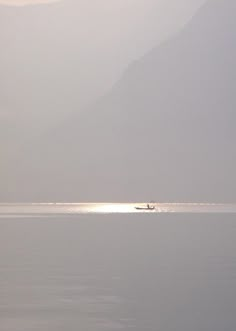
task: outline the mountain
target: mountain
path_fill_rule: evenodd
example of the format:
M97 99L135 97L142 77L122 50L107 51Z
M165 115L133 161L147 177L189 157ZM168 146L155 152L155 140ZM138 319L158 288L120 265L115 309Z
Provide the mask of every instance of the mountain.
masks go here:
M8 187L9 193L3 192L2 199L21 200L115 200L142 200L155 199L159 201L235 201L236 191L235 171L236 165L236 152L235 148L236 136L236 97L235 93L236 79L236 6L235 0L209 0L198 12L187 26L177 35L157 47L140 59L131 64L118 83L113 86L112 90L95 105L81 114L76 114L38 143L18 165L17 172L11 174Z
M179 5L173 5L173 12L163 5L161 10L160 3L153 0L122 0L118 1L102 0L94 0L90 2L83 0L63 0L55 3L17 7L0 5L0 142L1 158L8 167L17 153L21 151L25 146L59 125L67 116L80 111L88 104L107 91L133 57L137 57L180 25L181 17L183 22L189 17L191 12L197 7L196 0L179 0ZM186 9L181 9L182 3L186 3Z
M52 127L56 119L61 120L75 111L79 112L86 105L107 91L111 84L118 79L122 71L133 58L139 56L153 45L154 41L158 41L177 28L172 24L164 24L159 12L160 5L154 0L122 0L118 1L96 0L90 3L83 0L67 0L48 4L22 7L0 6L0 117L2 112L14 117L18 115L18 122L27 130L23 122L28 121L35 130L47 129ZM192 9L198 7L193 4L197 0L180 0L180 3L193 2L182 16L188 16Z

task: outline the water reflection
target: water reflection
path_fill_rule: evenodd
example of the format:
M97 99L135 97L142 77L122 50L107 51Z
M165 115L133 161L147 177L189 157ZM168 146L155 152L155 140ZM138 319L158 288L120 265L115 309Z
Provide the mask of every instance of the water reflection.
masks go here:
M58 222L36 219L0 219L0 329L4 331L65 331L75 331L79 330L100 331L130 330L141 331L146 330L153 331L162 330L169 331L210 330L219 331L236 329L235 307L236 303L236 235L235 214L162 214L157 219L143 213L139 217L135 214L121 215L112 214L89 217L82 215L77 216L78 222L68 222L68 218L60 218Z
M0 217L9 217L13 216L15 217L28 216L33 217L39 216L68 215L91 214L115 214L152 213L236 213L236 204L218 204L196 203L152 203L150 208L148 209L149 204L145 203L34 203L28 204L0 204Z

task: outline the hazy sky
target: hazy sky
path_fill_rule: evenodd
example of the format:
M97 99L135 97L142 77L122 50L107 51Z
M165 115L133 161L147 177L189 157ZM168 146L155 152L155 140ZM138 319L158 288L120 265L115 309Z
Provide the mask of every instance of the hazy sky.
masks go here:
M36 4L43 3L49 3L59 1L57 0L0 0L0 4L10 5L15 6L20 6Z
M15 160L15 153L26 154L26 162L15 170L20 182L26 177L30 190L36 188L35 201L46 201L45 195L40 197L37 192L44 192L45 174L50 175L50 183L47 187L49 197L59 201L62 193L69 200L107 200L107 195L100 196L100 186L109 194L109 199L115 201L138 198L144 200L153 197L169 201L195 201L231 200L235 187L232 181L234 165L233 147L229 147L234 140L235 131L233 126L235 103L234 83L235 53L235 0L209 0L194 17L192 23L185 25L195 13L204 0L108 0L93 1L65 0L53 4L19 7L0 6L0 96L2 117L0 131L0 140L8 154ZM159 48L160 41L180 30L183 25L187 28ZM15 163L2 158L10 175L9 164L15 169ZM83 103L94 101L94 107L86 108ZM103 93L107 96L98 102L95 97ZM41 143L32 149L34 140ZM77 189L81 183L81 197ZM113 197L109 191L114 186ZM9 180L6 188L10 193ZM127 190L127 181L132 192ZM224 154L220 155L219 150L224 150ZM32 181L28 179L31 173Z
M0 41L5 40L7 44L6 57L8 62L18 53L18 59L16 64L9 64L10 69L16 65L17 70L27 70L27 62L23 63L23 68L19 53L29 54L33 47L32 42L35 38L42 52L50 52L50 57L54 57L56 66L61 55L66 59L70 56L71 48L67 44L76 39L76 45L74 50L78 55L73 66L79 70L79 77L78 88L84 92L78 95L78 102L82 105L90 102L108 91L113 83L117 81L128 65L156 46L163 40L180 29L193 15L205 0L94 0L61 0L59 4L43 5L29 11L28 6L22 7L11 16L11 8L7 15L3 14L0 24ZM46 2L46 0L0 0L0 4L21 5ZM51 33L53 29L59 33L61 48L56 50L52 48ZM46 67L42 59L41 64L30 69L32 73L37 75L37 67ZM21 93L18 87L13 85L8 89ZM19 78L21 85L25 78L23 73ZM22 43L27 40L22 49ZM3 19L10 15L10 19ZM10 77L7 72L5 77Z

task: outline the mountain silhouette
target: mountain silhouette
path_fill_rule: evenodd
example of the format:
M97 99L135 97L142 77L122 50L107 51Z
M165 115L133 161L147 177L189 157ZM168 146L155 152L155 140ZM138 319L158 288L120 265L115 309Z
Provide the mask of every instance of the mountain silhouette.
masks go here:
M236 191L236 182L235 178L236 158L235 144L236 140L236 97L235 93L236 79L236 5L234 0L209 0L179 33L130 65L122 77L107 95L100 99L96 104L79 115L75 114L58 128L41 139L19 164L18 169L9 181L8 189L9 193L1 195L13 200L144 200L155 199L159 201L235 201Z
M92 103L99 95L103 95L118 78L131 59L138 56L153 45L154 40L159 41L167 34L174 30L174 24L164 24L162 19L158 19L160 4L154 0L131 1L127 4L125 0L114 2L107 0L90 2L73 0L67 0L48 4L34 5L19 7L0 5L0 141L1 157L5 160L6 165L11 163L9 157L21 150L25 145L40 136L46 131L54 128L68 116L76 112L80 112L88 104ZM194 5L187 6L186 13ZM190 0L179 0L186 3Z

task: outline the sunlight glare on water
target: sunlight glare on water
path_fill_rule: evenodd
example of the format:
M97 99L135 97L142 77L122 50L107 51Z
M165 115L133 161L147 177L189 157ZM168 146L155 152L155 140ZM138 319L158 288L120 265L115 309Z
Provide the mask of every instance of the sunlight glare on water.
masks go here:
M23 203L20 204L7 203L3 204L0 204L0 217L10 217L35 216L33 217L41 216L68 215L91 214L114 214L147 213L153 214L160 213L236 213L236 204L220 204L198 203L125 203Z

